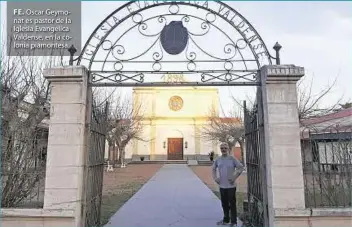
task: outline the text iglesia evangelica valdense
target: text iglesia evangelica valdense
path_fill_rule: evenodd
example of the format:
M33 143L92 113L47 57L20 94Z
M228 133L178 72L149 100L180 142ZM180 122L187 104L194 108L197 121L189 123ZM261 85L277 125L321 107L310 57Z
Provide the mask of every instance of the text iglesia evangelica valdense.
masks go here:
M170 4L168 15L172 14L174 16L179 14L180 7L187 6L195 7L198 9L202 9L209 12L204 20L212 24L208 20L207 16L212 15L216 15L222 19L243 37L236 41L242 46L238 49L243 49L248 46L254 54L255 59L264 59L268 57L268 53L265 44L253 26L239 13L230 7L218 1L190 1L192 0L184 1L179 4L171 0L166 0L162 1L132 1L124 6L115 11L102 21L100 25L95 30L91 37L87 42L83 51L82 59L90 59L97 53L96 50L100 45L97 46L97 41L102 44L116 27L128 18L135 15L139 15L143 11L153 7L162 6L168 3ZM171 13L172 7L170 6L175 6L177 11ZM190 13L198 17L196 9Z
M59 32L70 32L70 28L66 26L59 25L55 26L45 26L47 27L39 26L30 26L14 25L12 30L14 33L27 32L48 32L52 33Z

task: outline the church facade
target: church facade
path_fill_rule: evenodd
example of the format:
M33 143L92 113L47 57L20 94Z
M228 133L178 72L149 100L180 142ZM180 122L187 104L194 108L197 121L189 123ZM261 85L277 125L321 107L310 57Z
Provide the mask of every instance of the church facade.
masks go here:
M152 88L133 88L133 101L134 105L140 105L143 118L142 120L143 130L140 136L144 140L132 140L126 148L125 160L139 161L142 156L146 160L189 160L193 159L202 160L209 160L208 154L212 151L220 155L219 144L214 142L204 140L201 136L201 129L209 123L209 113L212 108L219 110L219 102L218 89L207 87L170 87L162 88L154 87Z
M208 159L208 153L212 151L216 152L218 145L202 139L200 134L203 127L208 123L208 115L212 107L218 110L218 90L214 88L175 87L167 87L165 88L134 88L133 93L134 105L141 105L141 110L143 114L142 124L144 125L141 137L146 141L135 140L131 141L126 151L126 159L139 160L143 157L147 160L176 160L199 159Z

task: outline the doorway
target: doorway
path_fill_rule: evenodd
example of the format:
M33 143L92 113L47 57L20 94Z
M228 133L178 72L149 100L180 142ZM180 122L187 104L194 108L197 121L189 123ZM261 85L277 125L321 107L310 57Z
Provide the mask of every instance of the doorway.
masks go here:
M168 138L168 151L167 155L168 160L183 160L183 138Z

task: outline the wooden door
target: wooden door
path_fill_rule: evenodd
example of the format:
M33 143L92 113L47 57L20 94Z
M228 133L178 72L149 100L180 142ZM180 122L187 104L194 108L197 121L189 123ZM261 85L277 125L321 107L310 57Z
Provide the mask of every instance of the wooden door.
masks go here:
M183 138L168 138L168 160L183 160Z

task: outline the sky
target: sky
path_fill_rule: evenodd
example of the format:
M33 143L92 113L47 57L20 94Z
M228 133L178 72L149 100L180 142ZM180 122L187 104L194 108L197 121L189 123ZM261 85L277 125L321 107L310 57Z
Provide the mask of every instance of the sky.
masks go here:
M226 1L226 3L239 12L250 22L261 36L272 55L274 55L273 46L277 41L283 46L280 52L281 58L281 64L292 64L305 67L306 75L304 79L306 84L313 80L313 93L317 93L337 79L335 86L331 93L324 99L322 104L328 105L337 101L342 95L346 101L352 99L352 23L352 2L304 2L300 1L290 2L248 2ZM99 23L112 12L124 3L110 1L106 2L100 1L90 1L88 2L82 2L82 46ZM230 106L231 102L229 97L233 95L240 100L246 99L246 96L253 96L254 89L246 87L223 87L219 89L221 103L225 106ZM1 24L4 24L4 17L6 14L6 2L1 2ZM122 93L129 94L131 90L126 88Z

